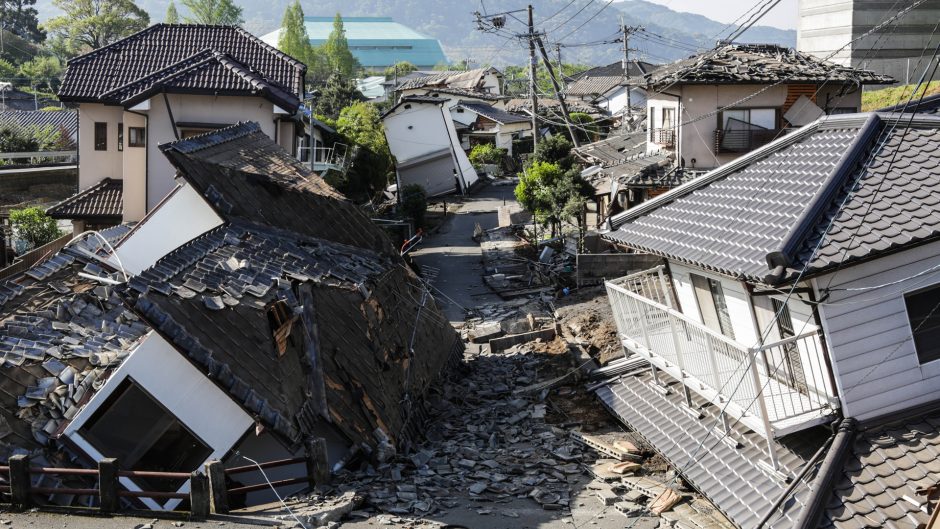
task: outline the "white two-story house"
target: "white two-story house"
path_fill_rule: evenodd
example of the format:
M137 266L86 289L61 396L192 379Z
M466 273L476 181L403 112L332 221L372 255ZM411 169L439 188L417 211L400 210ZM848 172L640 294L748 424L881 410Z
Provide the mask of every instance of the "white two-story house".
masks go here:
M691 169L712 169L730 161L826 114L858 112L861 108L862 85L894 83L893 79L867 71L836 65L779 45L730 43L664 66L644 75L647 114L648 148L651 152L670 150L676 152L679 166Z
M662 265L606 282L621 342L631 359L647 361L650 369L612 381L597 392L608 407L675 465L678 471L740 527L912 527L926 521L927 510L888 498L919 497L918 489L936 480L935 460L914 455L940 442L940 339L940 164L940 119L933 116L883 113L827 116L671 191L615 216L604 238L629 251L663 257ZM874 484L876 476L895 477ZM828 426L842 425L834 436Z
M304 130L298 112L304 91L305 64L268 45L239 27L223 26L156 24L134 35L70 60L58 95L62 101L77 104L79 119L79 194L49 211L54 216L72 219L77 231L119 221L139 221L174 188L174 169L158 149L158 145L248 120L259 123L264 133L295 156Z

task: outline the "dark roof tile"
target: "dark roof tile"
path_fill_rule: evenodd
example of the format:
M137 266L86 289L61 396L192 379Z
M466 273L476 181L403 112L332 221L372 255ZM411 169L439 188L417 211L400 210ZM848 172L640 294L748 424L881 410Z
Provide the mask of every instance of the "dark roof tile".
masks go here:
M102 219L114 221L120 221L123 213L123 180L106 178L96 184L63 201L48 209L47 214L54 218L61 219Z

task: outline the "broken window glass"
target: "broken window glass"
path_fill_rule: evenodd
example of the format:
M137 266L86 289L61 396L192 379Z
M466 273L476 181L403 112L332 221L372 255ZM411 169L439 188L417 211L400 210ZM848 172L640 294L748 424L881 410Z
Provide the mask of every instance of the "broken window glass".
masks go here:
M84 438L106 457L115 457L122 469L170 472L193 472L211 455L212 450L157 401L128 377L82 427L80 432ZM182 483L178 481L134 478L136 483L146 490L170 491L177 490Z

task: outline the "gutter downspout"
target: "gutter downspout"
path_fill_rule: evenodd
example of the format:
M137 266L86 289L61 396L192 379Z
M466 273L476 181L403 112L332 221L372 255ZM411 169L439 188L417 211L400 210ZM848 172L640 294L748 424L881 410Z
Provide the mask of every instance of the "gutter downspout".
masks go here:
M144 113L126 109L126 112L144 117L145 121L145 129L146 133L144 155L145 153L145 179L144 183L145 199L145 217L149 210L149 152L150 146L149 123L149 115ZM123 219L123 210L122 212L122 221Z
M175 138L178 141L180 137L179 131L168 100L167 92L164 89L163 94L162 92L165 105L173 130Z
M832 491L832 483L836 473L840 471L854 440L857 428L857 421L852 418L846 418L841 423L833 441L832 446L818 471L816 481L813 485L811 493L792 528L797 529L815 529L818 523L819 518L828 502L828 496Z
M753 529L761 529L773 516L781 505L789 498L791 494L801 482L810 469L814 467L823 454L827 453L827 450L832 444L837 435L833 433L805 464L797 476L791 481L789 485L768 510L766 514Z

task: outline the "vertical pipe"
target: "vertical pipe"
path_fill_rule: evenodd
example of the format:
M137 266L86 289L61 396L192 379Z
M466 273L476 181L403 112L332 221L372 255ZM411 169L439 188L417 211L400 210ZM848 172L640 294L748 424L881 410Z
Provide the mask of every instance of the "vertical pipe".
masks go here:
M527 8L528 16L529 63L529 86L532 116L533 152L537 146L538 140L538 126L537 119L538 105L536 87L536 64L534 32L533 7L530 3Z

